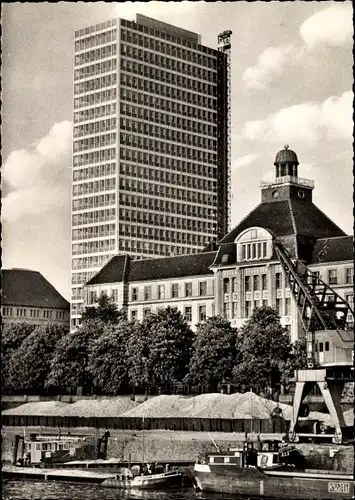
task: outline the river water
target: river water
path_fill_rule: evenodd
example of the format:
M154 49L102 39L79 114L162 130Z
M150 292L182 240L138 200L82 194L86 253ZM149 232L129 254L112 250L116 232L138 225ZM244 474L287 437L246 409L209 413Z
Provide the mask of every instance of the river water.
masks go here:
M173 489L162 491L138 491L136 492L105 488L100 486L65 483L50 483L30 481L4 481L2 485L2 500L139 500L217 500L221 499L226 500L238 500L238 497L231 495L215 494L202 492L198 492L192 488Z

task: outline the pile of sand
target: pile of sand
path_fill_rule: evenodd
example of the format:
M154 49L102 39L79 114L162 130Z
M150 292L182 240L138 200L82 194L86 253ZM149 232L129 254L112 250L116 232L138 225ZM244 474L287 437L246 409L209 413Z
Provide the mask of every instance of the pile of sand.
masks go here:
M156 418L163 417L204 418L269 419L274 410L277 406L281 411L281 416L287 420L291 420L293 410L292 406L268 400L252 392L247 393L237 393L230 395L215 393L204 394L194 397L188 397L172 395L162 395L150 399L123 414L122 416ZM331 424L331 419L329 414L318 412L310 412L308 419L315 420L319 420ZM344 413L344 417L346 425L353 425L354 413L353 408Z
M318 412L310 412L308 419L318 420L323 422L327 425L332 426L332 420L329 414ZM355 409L351 408L343 413L345 424L347 426L353 426L354 424L354 410Z
M348 426L353 426L354 424L354 408L350 408L349 410L345 411L343 415L344 415L345 424Z
M69 409L71 405L60 401L46 401L42 402L30 402L17 407L2 411L4 415L17 415L40 416L64 416L68 415Z
M231 395L219 394L203 394L196 397L190 398L189 405L181 411L179 416L194 417L217 418L245 418L268 419L272 414L277 405L282 411L282 415L286 418L285 413L289 411L289 406L284 404L279 404L261 397L252 392L246 393L236 393Z
M217 393L202 394L195 397L188 397L172 395L163 395L152 398L141 404L132 410L125 413L124 416L139 417L150 417L154 418L165 417L176 417L225 418L269 418L273 410L277 405L275 402L267 400L251 392L249 393L228 395ZM288 405L278 404L283 412L291 410Z
M225 395L226 394L211 393L213 394L204 394L190 398L188 406L181 410L179 416L187 417L224 418L269 418L276 403L271 402L267 401L253 393Z
M67 416L90 417L115 417L119 416L138 405L128 398L120 397L115 398L91 400L79 400L72 404L59 401L55 401L35 402L27 403L18 407L6 410L2 414L9 415L48 416Z
M67 416L89 417L117 417L137 406L137 404L128 398L120 397L91 400L79 400L69 406Z
M131 410L126 412L123 416L132 417L149 417L153 418L174 417L180 416L179 412L189 403L189 399L183 396L175 395L160 395L149 399Z
M277 406L281 411L281 416L287 420L291 420L292 414L292 406L268 400L252 392L228 395L217 393L202 394L194 397L189 397L177 395L162 395L151 398L140 404L132 401L126 397L121 397L79 400L72 404L56 401L37 402L27 403L18 407L3 411L3 415L54 416L101 417L115 417L124 416L131 417L162 418L176 417L189 418L202 418L269 419ZM308 419L322 421L331 426L331 419L329 414L317 412L310 412ZM353 425L354 419L354 411L351 407L344 415L346 425Z
M210 394L202 394L198 396L190 398L188 404L185 408L181 410L178 416L187 417L214 418L233 418L233 412L234 406L230 396L216 393L212 393ZM228 414L228 417L224 416Z

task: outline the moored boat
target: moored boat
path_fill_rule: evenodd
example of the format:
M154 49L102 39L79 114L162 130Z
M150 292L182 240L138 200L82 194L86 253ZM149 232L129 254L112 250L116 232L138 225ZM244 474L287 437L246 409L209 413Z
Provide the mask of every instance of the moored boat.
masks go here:
M113 473L108 470L93 470L80 468L80 463L77 468L40 468L36 467L4 465L2 468L2 479L20 480L51 481L62 482L95 484L106 487L124 489L140 490L151 489L167 489L173 487L183 486L184 482L184 474L178 470L172 470L155 474L145 473L141 473L139 467L135 466L131 467L123 467L117 470Z
M106 458L107 444L109 433L107 430L103 436L97 439L92 436L78 436L57 434L57 435L50 434L46 435L30 433L29 435L15 435L15 441L13 451L13 465L29 465L37 467L50 467L60 465L69 461L82 460L91 460L94 455L96 459Z
M85 440L70 436L48 436L31 434L28 438L16 435L12 465L3 465L2 470L2 479L9 479L93 483L107 487L139 490L150 489L162 489L191 484L191 479L174 465L151 464L143 462L135 465L112 458L108 459L99 457L106 456L109 433L106 431L102 438L97 441L97 459L77 459L85 454L83 444Z
M240 496L270 498L275 498L287 500L310 499L314 500L337 499L342 500L354 498L354 476L333 471L308 469L303 467L302 456L294 446L281 446L275 442L267 441L259 444L258 449L253 448L252 443L247 443L241 448L230 449L226 452L208 453L201 463L196 463L194 468L196 487L203 491L236 494Z
M102 482L102 486L114 488L133 489L164 489L183 486L184 480L184 476L182 472L178 470L173 470L155 474L145 474L137 475L134 467L122 469L114 478L109 478Z

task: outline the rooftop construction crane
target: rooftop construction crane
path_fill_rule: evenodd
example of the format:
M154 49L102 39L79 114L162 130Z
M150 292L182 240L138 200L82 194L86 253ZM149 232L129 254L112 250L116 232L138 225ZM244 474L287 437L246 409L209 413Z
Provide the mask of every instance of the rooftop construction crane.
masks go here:
M218 35L218 51L225 55L225 72L218 71L218 79L223 75L222 80L223 83L219 82L218 88L223 88L225 83L225 88L226 92L224 96L224 103L219 106L220 111L224 110L224 113L219 113L222 120L218 127L220 150L225 153L225 162L227 179L219 179L218 184L224 186L224 191L221 198L227 200L227 207L226 214L227 224L226 228L228 233L230 231L231 197L231 41L232 31L226 30ZM224 156L220 154L221 159Z
M315 385L318 385L327 407L336 431L332 437L333 443L341 444L346 436L346 429L343 415L340 404L341 394L345 383L353 380L353 357L354 335L353 331L345 329L348 315L353 313L350 305L327 284L321 280L317 274L311 271L300 261L291 257L289 253L280 242L274 241L275 250L296 303L299 316L305 333L307 344L307 370L295 370L296 383L289 437L291 441L297 441L301 435L297 432L301 403ZM307 436L312 437L313 433Z

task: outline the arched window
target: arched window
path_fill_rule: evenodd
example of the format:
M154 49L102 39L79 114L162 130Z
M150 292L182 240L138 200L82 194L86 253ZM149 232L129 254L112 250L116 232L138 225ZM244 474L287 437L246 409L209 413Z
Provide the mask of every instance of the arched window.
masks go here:
M237 262L248 261L254 261L270 259L272 255L272 236L266 229L254 227L246 230L237 237L235 241L237 245Z

